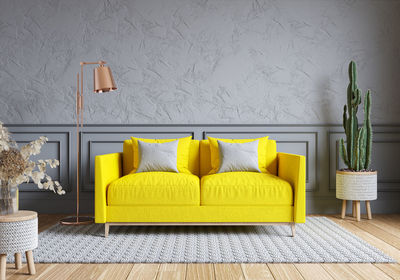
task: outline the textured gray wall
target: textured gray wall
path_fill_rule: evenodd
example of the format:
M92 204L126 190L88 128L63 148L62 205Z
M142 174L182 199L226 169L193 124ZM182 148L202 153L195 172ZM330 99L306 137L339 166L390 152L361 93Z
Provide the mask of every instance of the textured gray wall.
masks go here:
M57 124L74 122L74 97L76 73L79 69L79 61L107 60L112 69L119 88L117 94L94 96L88 92L91 87L91 69L86 68L86 106L85 119L87 123L222 123L315 124L340 123L347 82L347 64L351 58L359 64L359 84L363 89L370 88L374 91L373 116L374 123L387 124L397 123L400 116L400 101L398 88L400 57L400 1L300 0L269 1L225 0L195 1L181 0L141 0L137 1L111 0L103 1L59 0L0 0L0 120L6 123L50 123Z

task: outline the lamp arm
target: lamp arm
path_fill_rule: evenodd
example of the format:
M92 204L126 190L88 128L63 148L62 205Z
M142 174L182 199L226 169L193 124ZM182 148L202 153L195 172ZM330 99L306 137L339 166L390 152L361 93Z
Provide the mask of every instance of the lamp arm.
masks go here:
M102 60L100 60L96 62L80 62L80 65L97 64L102 65L106 64L106 62Z

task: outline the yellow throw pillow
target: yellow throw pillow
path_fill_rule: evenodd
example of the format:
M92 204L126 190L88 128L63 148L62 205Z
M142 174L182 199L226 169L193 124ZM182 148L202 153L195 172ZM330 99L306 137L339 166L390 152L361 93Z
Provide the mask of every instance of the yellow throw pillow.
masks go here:
M220 162L220 158L218 146L218 140L229 143L246 143L254 141L259 139L258 150L258 158L259 168L262 173L268 173L267 168L267 144L268 136L254 139L222 139L218 138L208 137L210 143L211 161L211 166L212 168L208 174L215 174L219 170Z
M133 146L133 169L130 173L136 173L139 163L139 155L138 140L148 143L164 143L179 140L178 144L177 165L177 170L181 173L191 174L189 167L189 153L192 136L182 138L174 139L145 139L141 138L131 137Z

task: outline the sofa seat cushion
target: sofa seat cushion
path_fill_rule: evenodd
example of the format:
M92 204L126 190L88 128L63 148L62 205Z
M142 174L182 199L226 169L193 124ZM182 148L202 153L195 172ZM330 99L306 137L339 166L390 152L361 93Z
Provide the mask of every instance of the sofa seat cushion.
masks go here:
M107 202L109 206L120 206L127 205L134 206L145 205L150 206L181 205L192 206L200 204L200 181L198 177L192 174L165 172L144 172L142 173L134 173L121 177L110 184L107 191Z
M201 205L210 206L224 205L228 206L240 205L244 206L245 205L249 206L262 205L266 206L273 205L293 205L293 191L291 185L286 181L276 176L271 174L251 172L231 172L227 173L222 173L204 176L201 180Z

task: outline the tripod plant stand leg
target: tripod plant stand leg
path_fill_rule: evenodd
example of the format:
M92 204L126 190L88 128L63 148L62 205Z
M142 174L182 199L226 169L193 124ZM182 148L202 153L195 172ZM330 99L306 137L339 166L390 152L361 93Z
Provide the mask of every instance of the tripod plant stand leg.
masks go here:
M372 218L371 208L370 205L370 201L365 201L366 207L367 217L370 221Z
M345 217L346 213L346 202L348 201L344 200L342 202L342 207L341 218L343 219Z

